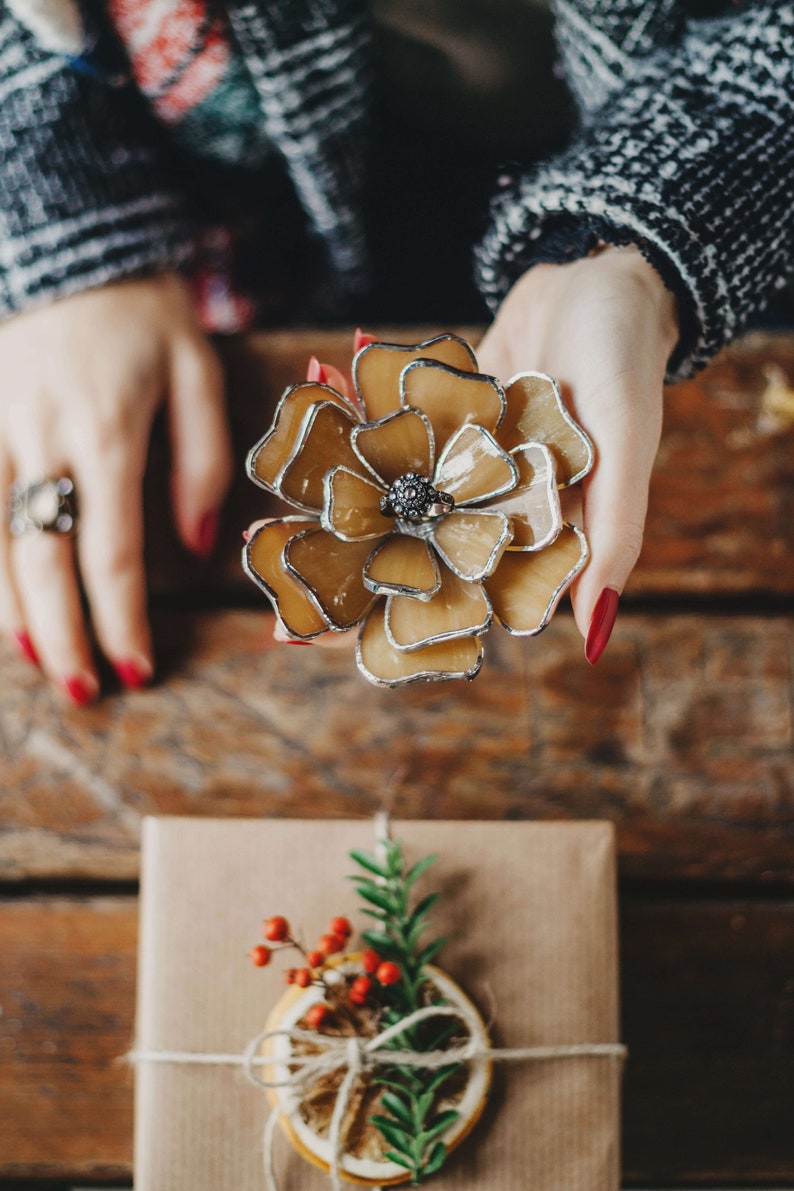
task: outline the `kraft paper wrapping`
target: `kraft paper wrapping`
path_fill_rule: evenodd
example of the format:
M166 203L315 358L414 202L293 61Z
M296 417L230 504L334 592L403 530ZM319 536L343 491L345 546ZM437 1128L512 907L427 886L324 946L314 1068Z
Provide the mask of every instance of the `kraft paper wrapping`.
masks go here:
M287 956L259 970L246 958L266 916L282 913L310 942L325 930L330 915L346 914L358 930L370 922L358 914L348 850L374 848L372 821L149 819L144 823L137 1027L137 1049L242 1053L283 991ZM449 936L439 962L465 989L486 1019L494 1012L491 1040L501 1047L618 1042L617 939L613 829L606 823L397 822L391 833L403 842L409 863L433 851L440 856L416 888L420 893L439 889L444 895L433 912L431 932ZM570 1058L497 1064L489 1104L480 1123L428 1185L442 1191L617 1191L619 1181L620 1064L611 1058ZM236 1068L143 1064L136 1067L135 1187L144 1191L263 1191L262 1133L268 1098ZM283 1191L327 1191L328 1179L277 1138L276 1171Z

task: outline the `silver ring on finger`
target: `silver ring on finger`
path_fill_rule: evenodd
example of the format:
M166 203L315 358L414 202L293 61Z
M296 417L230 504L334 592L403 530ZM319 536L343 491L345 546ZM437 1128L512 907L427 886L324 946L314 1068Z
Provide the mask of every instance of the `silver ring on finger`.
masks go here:
M63 476L55 478L45 478L32 482L17 481L10 487L8 507L8 523L12 536L21 536L27 534L52 533L70 536L75 533L77 522L77 515L74 484L70 477Z

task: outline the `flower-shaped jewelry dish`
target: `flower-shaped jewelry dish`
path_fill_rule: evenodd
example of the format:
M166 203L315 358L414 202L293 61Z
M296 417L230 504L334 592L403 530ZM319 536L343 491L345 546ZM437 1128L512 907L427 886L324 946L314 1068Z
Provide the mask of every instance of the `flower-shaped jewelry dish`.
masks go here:
M567 412L555 381L540 373L521 373L506 384L478 372L474 353L462 339L448 333L412 347L368 341L353 357L351 395L337 370L316 368L313 374L335 379L337 387L314 379L288 388L279 401L270 430L250 451L246 470L255 483L285 500L296 512L266 523L246 542L242 562L247 573L268 595L288 637L303 641L359 627L355 660L361 673L373 683L391 687L415 681L475 677L483 660L482 638L496 620L511 634L530 637L545 628L561 596L588 560L587 546L581 530L563 521L558 490L580 481L593 466L593 445Z

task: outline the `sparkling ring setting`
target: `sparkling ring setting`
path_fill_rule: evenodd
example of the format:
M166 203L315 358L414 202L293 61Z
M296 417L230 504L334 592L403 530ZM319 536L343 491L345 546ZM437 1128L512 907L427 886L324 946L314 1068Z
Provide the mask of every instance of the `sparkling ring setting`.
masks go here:
M77 518L73 482L68 476L53 479L45 478L32 483L17 482L12 485L9 498L9 528L12 535L19 536L29 533L51 532L67 535L74 533Z

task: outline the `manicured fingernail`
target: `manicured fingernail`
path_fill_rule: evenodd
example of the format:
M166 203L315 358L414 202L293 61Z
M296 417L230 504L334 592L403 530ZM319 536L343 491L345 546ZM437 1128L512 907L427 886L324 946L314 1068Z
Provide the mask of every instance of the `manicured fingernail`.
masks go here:
M149 665L137 660L130 659L113 662L114 669L121 683L128 689L137 690L146 686L152 677L152 670Z
M327 377L324 366L320 362L316 356L311 356L307 371L307 381L317 383L327 383Z
M29 635L25 631L14 633L14 637L20 652L28 661L37 666L39 665L39 659L37 653Z
M93 701L98 693L98 688L96 683L80 676L76 676L62 680L62 686L71 700L79 706L84 706Z
M590 664L595 664L601 656L605 649L612 633L618 611L619 595L614 589L605 588L600 595L594 609L585 644L585 656Z
M308 641L303 641L289 638L282 643L292 645L308 646L312 643Z
M219 525L219 514L215 509L205 514L199 526L196 552L199 558L206 561L212 554L216 544Z
M247 543L250 539L251 535L249 531L246 529L242 531L243 540Z
M354 333L354 354L361 350L364 347L371 343L376 342L376 337L362 331L362 330L359 326Z

